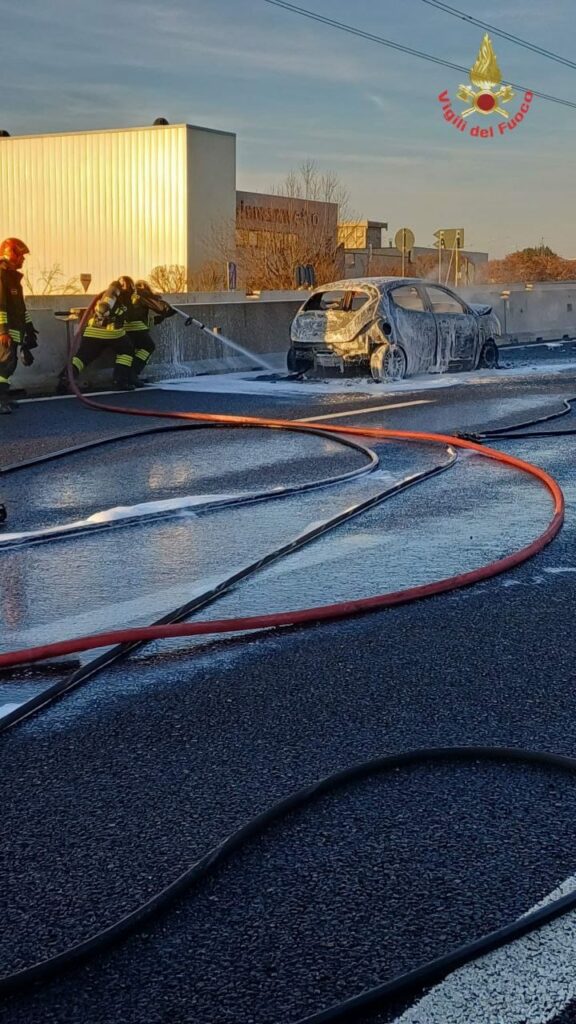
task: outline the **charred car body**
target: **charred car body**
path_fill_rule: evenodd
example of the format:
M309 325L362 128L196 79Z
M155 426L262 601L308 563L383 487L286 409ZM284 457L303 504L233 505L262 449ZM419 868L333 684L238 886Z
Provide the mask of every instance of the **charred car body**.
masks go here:
M290 329L291 345L287 356L288 369L294 373L337 367L343 373L356 367L367 366L376 381L401 379L406 376L426 372L436 373L498 366L498 350L496 340L502 333L499 320L489 305L469 304L446 287L418 279L396 278L364 278L333 283L314 290L295 316Z

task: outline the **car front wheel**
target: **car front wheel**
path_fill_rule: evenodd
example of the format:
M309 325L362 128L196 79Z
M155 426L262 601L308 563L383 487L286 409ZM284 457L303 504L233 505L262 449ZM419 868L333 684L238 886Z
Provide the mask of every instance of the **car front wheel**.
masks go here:
M312 357L301 353L292 345L287 352L287 368L290 373L305 373L313 367L314 361Z
M492 369L498 367L498 348L495 342L490 338L484 345L481 351L478 364L479 368L483 368Z
M403 350L397 346L386 343L377 347L374 351L371 356L370 364L371 374L374 380L378 382L402 380L406 376L407 366L406 356Z

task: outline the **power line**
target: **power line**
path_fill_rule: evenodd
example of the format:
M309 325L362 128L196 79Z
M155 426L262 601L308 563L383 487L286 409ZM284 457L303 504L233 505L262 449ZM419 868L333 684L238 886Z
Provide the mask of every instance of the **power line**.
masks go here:
M314 21L324 24L357 37L362 38L410 55L426 61L458 71L468 76L470 72L469 68L426 53L352 26L313 12L290 3L285 0L264 0L264 2L273 5ZM535 97L571 108L576 109L576 102L550 95L510 81L506 78L505 83L522 92L530 91Z
M576 70L576 62L555 53L547 49L506 31L484 22L439 0L422 0L422 2L445 13L488 31L495 35L547 58Z

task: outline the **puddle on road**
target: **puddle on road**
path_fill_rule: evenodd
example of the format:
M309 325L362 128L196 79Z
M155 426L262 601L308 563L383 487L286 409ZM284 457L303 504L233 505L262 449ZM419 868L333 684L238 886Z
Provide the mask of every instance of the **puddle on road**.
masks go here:
M2 499L12 510L10 525L12 532L39 529L88 517L105 509L151 501L173 500L187 495L226 494L249 491L272 490L279 487L297 485L346 472L368 464L368 458L360 452L333 440L312 435L270 431L208 429L176 431L122 441L9 475L3 481Z
M386 469L373 475L364 475L346 484L275 501L207 514L184 513L172 519L142 524L0 553L0 568L4 583L0 597L0 648L5 650L130 624L144 624L184 602L319 522L387 488L394 479L429 468L446 458L435 446L395 446L386 444Z
M501 467L472 458L459 462L449 473L428 482L388 504L368 512L357 520L263 571L193 617L195 621L279 612L359 599L423 584L474 569L504 556L529 543L546 525L552 515L551 501L541 486ZM155 650L194 645L207 641L195 639L154 644Z

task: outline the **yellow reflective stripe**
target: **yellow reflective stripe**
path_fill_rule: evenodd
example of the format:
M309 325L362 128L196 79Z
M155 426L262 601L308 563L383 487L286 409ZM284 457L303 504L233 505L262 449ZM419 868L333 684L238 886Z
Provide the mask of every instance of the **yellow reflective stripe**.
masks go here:
M117 365L125 366L127 367L131 367L133 362L133 357L128 355L118 355L115 361Z
M117 328L109 329L92 327L88 326L84 332L84 337L91 337L103 340L116 340L125 337L125 332L123 328Z
M8 333L12 339L12 340L18 344L21 342L21 332L15 329L10 329Z
M9 378L8 378L1 376L0 377L0 385L8 385L9 383Z
M125 323L125 330L128 332L143 331L147 331L150 327L142 321L131 321Z
M145 363L150 357L151 353L148 349L140 349L135 351L134 356Z
M8 322L8 317L7 312L0 310L0 324L7 324Z
M73 366L80 371L82 371L85 367L85 365L83 361L77 356L74 356L72 362Z
M32 322L32 317L30 312L26 311L25 316L25 322L28 323Z

